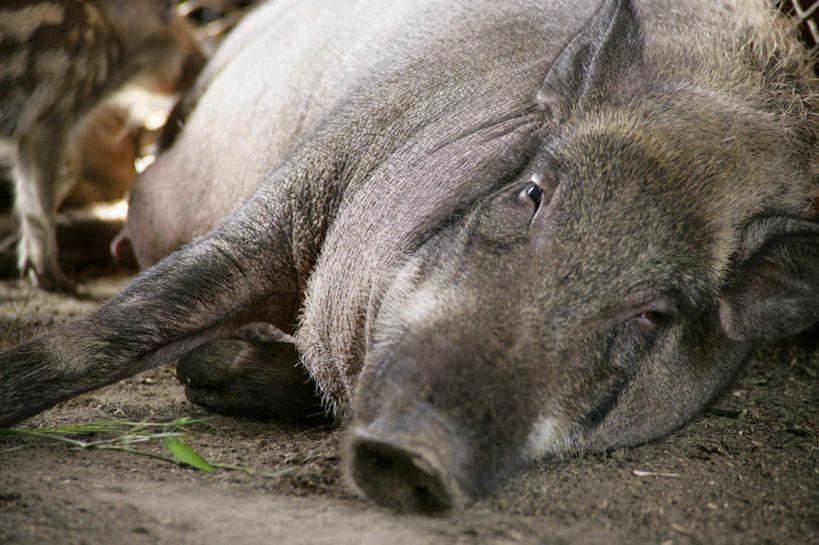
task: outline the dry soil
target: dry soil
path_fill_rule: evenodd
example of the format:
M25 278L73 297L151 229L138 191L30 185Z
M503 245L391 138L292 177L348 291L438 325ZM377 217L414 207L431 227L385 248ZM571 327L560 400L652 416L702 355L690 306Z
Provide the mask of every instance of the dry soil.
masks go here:
M0 543L5 544L380 544L652 544L661 545L734 544L819 545L819 347L815 332L793 342L760 350L733 388L708 412L684 429L658 443L606 453L545 461L515 476L494 495L444 518L397 515L356 498L345 483L342 469L343 431L327 426L298 426L215 416L185 441L210 461L266 472L290 469L278 478L224 470L213 474L121 452L90 451L35 437L0 436ZM160 368L70 401L23 423L33 427L115 420L167 422L182 416L200 417L208 414L187 402L171 368ZM85 273L81 298L45 294L17 280L0 281L0 344L11 345L45 328L89 311L125 285L129 275L105 269Z

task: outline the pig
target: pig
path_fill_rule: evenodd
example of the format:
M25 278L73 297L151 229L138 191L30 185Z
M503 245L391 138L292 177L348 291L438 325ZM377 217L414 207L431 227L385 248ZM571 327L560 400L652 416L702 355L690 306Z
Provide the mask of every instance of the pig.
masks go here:
M511 473L542 457L606 450L657 440L690 421L732 383L753 347L808 330L819 322L819 215L817 209L817 96L811 61L789 32L791 27L762 0L605 0L601 3L560 0L424 0L376 1L277 0L258 7L236 30L201 77L207 82L168 149L137 184L149 181L131 213L153 220L131 223L129 233L145 265L159 258L121 293L87 316L0 352L0 425L12 425L72 396L174 360L189 399L216 411L265 417L307 410L317 398L347 429L343 466L354 489L379 505L406 512L449 513L486 494ZM149 199L162 182L175 188L172 202Z
M173 80L180 90L190 84L206 59L194 40L191 27L178 15L169 0L73 0L65 2L13 0L6 1L0 9L0 137L6 161L12 165L15 188L15 210L21 225L17 254L19 271L43 289L71 291L73 286L58 266L55 224L56 209L71 187L74 177L58 175L58 168L65 153L69 132L79 120L113 91L130 80L154 88L165 87Z
M141 154L139 140L143 127L132 121L128 111L125 107L114 102L107 101L103 107L96 108L92 115L86 115L72 131L72 135L67 143L63 153L65 160L64 172L66 176L73 176L75 180L67 194L60 204L60 210L71 209L79 209L98 203L113 203L126 198L137 174L135 162Z

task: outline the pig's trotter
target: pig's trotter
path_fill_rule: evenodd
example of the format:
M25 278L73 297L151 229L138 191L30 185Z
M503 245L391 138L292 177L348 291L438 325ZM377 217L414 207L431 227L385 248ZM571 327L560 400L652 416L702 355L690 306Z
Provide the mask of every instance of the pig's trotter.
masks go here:
M22 223L21 234L18 245L18 267L22 277L29 278L32 284L46 290L67 293L75 293L75 286L64 274L58 264L57 257L56 228L53 222L49 220L43 221L39 218L24 217Z
M299 355L292 343L284 342L271 342L258 344L237 340L219 340L204 345L181 357L177 366L178 377L185 385L185 392L189 401L218 413L264 419L307 420L320 420L325 418L315 384L299 362Z
M21 273L21 277L29 279L33 285L45 290L67 294L76 294L76 285L66 277L57 264L56 259L49 259L44 263L38 266L33 264L29 259L24 258L20 261L19 268Z

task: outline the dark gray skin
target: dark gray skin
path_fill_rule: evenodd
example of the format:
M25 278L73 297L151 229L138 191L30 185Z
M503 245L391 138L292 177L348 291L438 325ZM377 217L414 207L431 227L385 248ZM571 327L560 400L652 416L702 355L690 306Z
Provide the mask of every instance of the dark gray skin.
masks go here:
M249 168L264 180L218 227L157 264L91 315L0 353L0 425L13 424L63 399L177 358L190 398L220 411L261 415L260 395L275 405L293 379L281 379L277 369L293 361L274 340L269 324L294 335L299 358L329 409L349 424L348 475L360 493L380 504L407 511L445 512L485 493L513 470L540 456L620 447L657 439L689 421L731 383L753 346L806 330L819 322L819 225L816 207L816 106L805 56L763 2L606 1L596 10L592 3L503 1L309 2L278 0L256 11L230 42L235 49L203 77L211 79L177 140L142 181L146 198L159 178L177 186L187 207L219 180L239 189L246 183L223 175ZM182 219L147 199L135 206L134 215L155 221L131 222L128 230L144 263L174 248L171 239L152 247L150 238ZM217 145L237 142L239 116L252 136L223 154ZM216 220L198 214L188 219L199 229ZM220 210L236 202L243 190L237 189ZM190 176L203 161L202 179Z

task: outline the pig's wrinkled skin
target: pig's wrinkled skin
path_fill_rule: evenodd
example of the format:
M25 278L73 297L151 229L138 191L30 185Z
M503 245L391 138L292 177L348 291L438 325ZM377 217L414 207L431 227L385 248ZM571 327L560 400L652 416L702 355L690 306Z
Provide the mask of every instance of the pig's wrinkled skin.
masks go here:
M594 2L482 0L478 2L433 0L324 2L277 0L258 9L234 34L203 75L197 104L168 153L138 182L129 231L143 265L210 229L259 181L258 187L216 228L142 274L126 290L86 317L0 353L0 424L13 424L66 398L185 355L178 367L191 399L219 411L264 415L263 398L274 406L294 379L280 379L274 370L297 360L269 338L269 323L294 336L299 357L327 406L350 425L346 465L353 485L377 503L408 511L445 512L487 492L513 469L542 456L636 444L661 437L690 420L730 384L754 345L803 331L819 322L819 227L816 216L816 106L805 55L764 1L607 0L597 10Z

